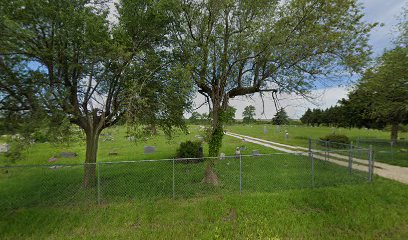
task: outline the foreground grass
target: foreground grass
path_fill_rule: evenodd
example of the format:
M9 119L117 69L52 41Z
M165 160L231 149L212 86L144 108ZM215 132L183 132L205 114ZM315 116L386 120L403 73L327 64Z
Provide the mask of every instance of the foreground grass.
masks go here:
M2 213L0 220L0 238L7 239L153 239L300 239L408 239L408 233L408 194L408 186L379 178L374 183L339 187L281 191L273 193L216 196L188 199L128 202L124 204L113 204L90 207L46 207L24 208Z
M343 128L320 127L300 126L280 126L280 133L275 126L270 124L261 125L257 124L249 125L239 124L228 127L228 131L272 141L289 145L296 146L308 147L308 138L317 139L334 133L348 136L356 145L357 138L364 139L381 139L388 140L391 134L387 131L375 130L371 129ZM408 150L407 141L403 146L393 148L393 153L389 152L391 151L390 145L386 143L379 143L374 141L372 142L366 142L361 144L360 147L367 148L372 144L375 154L375 160L386 163L401 166L408 167ZM400 138L408 139L408 132L402 132L398 134ZM285 130L287 130L289 135L289 139L285 139ZM365 154L362 154L356 157L366 158ZM267 130L267 134L264 133L264 126ZM320 146L313 146L314 148L318 148Z

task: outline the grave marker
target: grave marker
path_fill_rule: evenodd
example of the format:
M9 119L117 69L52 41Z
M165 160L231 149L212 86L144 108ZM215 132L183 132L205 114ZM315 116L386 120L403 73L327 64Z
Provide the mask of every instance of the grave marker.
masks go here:
M155 146L144 146L144 154L150 154L156 152L156 150Z

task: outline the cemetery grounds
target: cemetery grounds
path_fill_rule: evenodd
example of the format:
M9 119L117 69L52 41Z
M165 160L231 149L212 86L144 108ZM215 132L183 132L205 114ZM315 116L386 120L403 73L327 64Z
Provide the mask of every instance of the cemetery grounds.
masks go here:
M272 149L249 143L225 135L221 151L227 155L234 155L236 147L243 147L242 154L250 154L254 149L267 156L249 157L243 159L243 190L239 192L239 161L235 158L228 158L216 164L222 185L217 187L206 186L197 181L190 185L182 185L191 182L190 176L199 180L204 171L205 163L185 164L174 164L167 162L143 162L142 159L172 159L180 141L195 140L201 133L198 126L189 126L190 134L179 133L174 139L169 140L162 136L152 138L138 144L128 141L124 127L111 128L104 132L100 139L98 160L105 163L101 169L102 183L106 183L99 205L96 198L89 198L89 191L86 195L76 194L68 197L80 184L83 165L84 151L83 143L80 139L67 145L56 146L48 143L36 143L28 149L23 159L12 165L36 165L32 167L0 169L0 199L7 200L9 205L1 204L0 239L89 239L125 238L158 239L257 239L261 238L276 239L296 238L317 239L380 239L384 238L401 239L408 238L408 199L408 186L376 176L372 182L364 181L364 174L357 171L355 181L345 180L348 172L342 166L316 164L316 186L310 186L310 164L301 157L279 153ZM287 140L274 132L274 126L267 126L269 134L263 132L264 125L234 125L227 129L242 134L305 147L308 137L319 137L332 129L318 128L288 127L289 136ZM388 136L388 133L367 131L366 135L354 128L350 133L351 137L374 135L380 137ZM171 177L173 168L177 174L176 197L172 196ZM71 158L58 158L60 152L75 152L78 156ZM147 145L157 147L154 153L144 154L142 148ZM47 162L53 156L57 156L56 162ZM158 184L166 183L166 188L157 188ZM96 197L95 189L90 189L91 195ZM70 167L53 168L59 164ZM204 153L208 152L205 144Z

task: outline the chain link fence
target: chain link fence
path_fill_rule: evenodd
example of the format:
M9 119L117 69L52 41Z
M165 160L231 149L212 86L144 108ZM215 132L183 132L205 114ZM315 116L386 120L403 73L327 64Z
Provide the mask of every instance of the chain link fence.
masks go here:
M387 163L408 167L408 139L400 139L397 141L392 141L388 139L366 138L357 138L355 144L357 148L367 148L371 145L373 147L376 160ZM359 156L362 154L360 152L356 152L357 156Z
M308 188L368 182L372 180L373 170L372 152L368 149L359 149L365 152L367 158L354 158L355 150L348 155L340 150L332 151L311 150L307 152L228 156L221 158L147 160L120 162L100 162L96 164L96 186L83 188L83 179L84 165L46 165L24 166L4 166L0 168L0 209L15 209L23 207L42 206L54 206L98 204L107 204L115 202L134 201L147 199L178 198L187 198L214 195L259 192L269 192L299 188ZM204 173L210 164L213 173L212 180L218 180L218 184L203 183Z

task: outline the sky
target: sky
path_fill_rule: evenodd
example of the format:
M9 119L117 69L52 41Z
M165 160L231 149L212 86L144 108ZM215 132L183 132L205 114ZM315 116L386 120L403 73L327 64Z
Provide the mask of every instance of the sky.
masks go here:
M404 6L408 6L408 0L360 0L359 2L363 4L365 16L363 21L371 23L378 22L383 26L377 26L371 33L369 44L373 47L373 57L380 56L384 51L392 47L392 40L396 33L395 29L398 22L398 17L401 13ZM311 102L297 96L284 94L279 96L280 105L285 108L290 118L299 119L308 108L327 108L336 105L337 101L343 98L347 98L347 94L352 86L350 83L342 86L335 86L313 90L311 94L315 100ZM272 97L264 97L264 109L260 96L256 94L250 97L246 96L240 97L230 100L230 105L237 109L235 118L241 119L244 108L249 105L254 105L256 108L256 118L263 119L271 119L276 112ZM193 101L198 108L205 100L199 93ZM205 105L195 110L200 113L208 113L208 106ZM188 113L185 117L189 117Z

